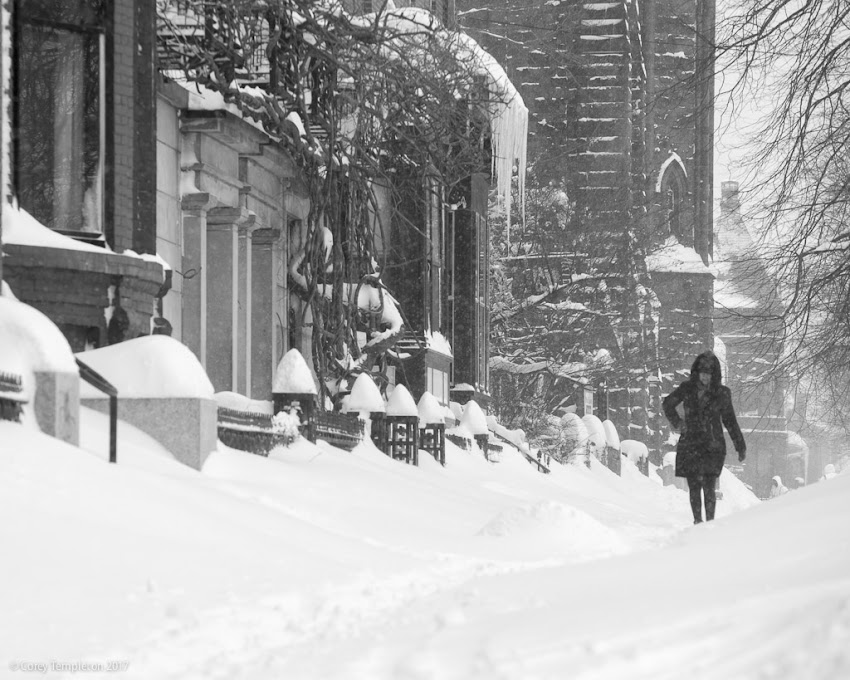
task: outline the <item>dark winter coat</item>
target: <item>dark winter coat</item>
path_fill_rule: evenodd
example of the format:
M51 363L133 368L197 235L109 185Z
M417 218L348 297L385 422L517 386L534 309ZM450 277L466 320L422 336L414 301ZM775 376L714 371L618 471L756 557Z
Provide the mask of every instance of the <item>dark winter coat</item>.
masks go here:
M720 475L725 461L726 447L722 426L726 427L738 453L746 452L746 446L734 412L730 390L722 384L719 360L713 353L707 352L697 357L691 369L690 379L682 383L663 400L663 410L671 425L681 433L677 446L676 465L676 476L683 477L699 475ZM711 381L701 402L698 391L699 377L698 367L702 358L708 358L711 362ZM680 417L677 407L681 404L684 409L684 418Z

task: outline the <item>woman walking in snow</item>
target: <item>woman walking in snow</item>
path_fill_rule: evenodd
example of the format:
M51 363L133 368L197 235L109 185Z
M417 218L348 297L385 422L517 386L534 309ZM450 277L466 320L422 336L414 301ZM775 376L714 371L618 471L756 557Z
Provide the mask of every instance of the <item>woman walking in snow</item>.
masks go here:
M746 458L746 445L734 412L730 391L722 382L720 362L712 351L706 351L698 356L691 367L690 379L682 383L663 400L663 410L673 428L681 433L677 446L676 463L676 476L686 478L689 486L690 501L695 523L702 522L703 495L706 520L714 520L716 501L715 486L724 464L726 448L722 425L729 433L741 462ZM682 414L677 409L680 405L683 409Z

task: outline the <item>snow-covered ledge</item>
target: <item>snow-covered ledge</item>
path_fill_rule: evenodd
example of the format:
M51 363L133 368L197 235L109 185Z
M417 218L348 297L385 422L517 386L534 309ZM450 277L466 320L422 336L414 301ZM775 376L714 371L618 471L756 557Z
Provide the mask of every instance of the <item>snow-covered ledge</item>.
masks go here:
M130 337L149 331L154 299L164 292L165 277L161 260L151 255L138 255L130 251L121 254L67 237L46 227L24 210L4 201L2 238L4 255L3 275L20 301L36 307L62 328L73 349L82 350L83 341L68 329L102 328L105 337L104 310L110 305L109 286L120 286L121 303L128 315L130 326L126 335Z
M217 405L212 385L196 357L185 345L166 335L151 335L78 354L79 358L101 374L117 388L119 397L118 418L132 424L162 443L181 462L200 471L208 455L217 448ZM89 385L82 384L81 404L108 413L108 399Z

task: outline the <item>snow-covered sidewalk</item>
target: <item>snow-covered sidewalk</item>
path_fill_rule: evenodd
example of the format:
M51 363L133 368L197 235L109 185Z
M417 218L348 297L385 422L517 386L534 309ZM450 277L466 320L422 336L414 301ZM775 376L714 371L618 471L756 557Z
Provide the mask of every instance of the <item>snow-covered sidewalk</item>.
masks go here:
M601 466L553 466L552 475L540 474L509 446L497 465L449 445L445 469L423 454L419 468L392 461L366 443L350 453L302 441L266 459L220 447L199 473L183 466L143 433L121 423L118 466L105 463L106 418L85 408L81 450L15 424L0 422L0 540L5 549L0 565L0 677L18 678L45 663L48 677L80 675L50 662L127 663L127 669L85 677L274 679L377 678L593 678L619 680L650 678L838 678L850 673L850 543L845 524L850 512L850 476L845 475L761 504L730 475L724 474L718 522L692 527L685 493L644 477L626 460L621 478Z

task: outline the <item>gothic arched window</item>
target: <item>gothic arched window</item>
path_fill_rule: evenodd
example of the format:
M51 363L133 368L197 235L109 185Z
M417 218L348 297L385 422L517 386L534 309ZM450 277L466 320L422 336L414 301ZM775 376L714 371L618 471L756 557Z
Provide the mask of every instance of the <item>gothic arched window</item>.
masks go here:
M659 218L657 222L657 233L665 240L669 235L675 236L682 244L693 245L693 226L685 208L687 192L687 175L681 160L677 154L671 154L660 169L656 186L656 200L659 210Z

